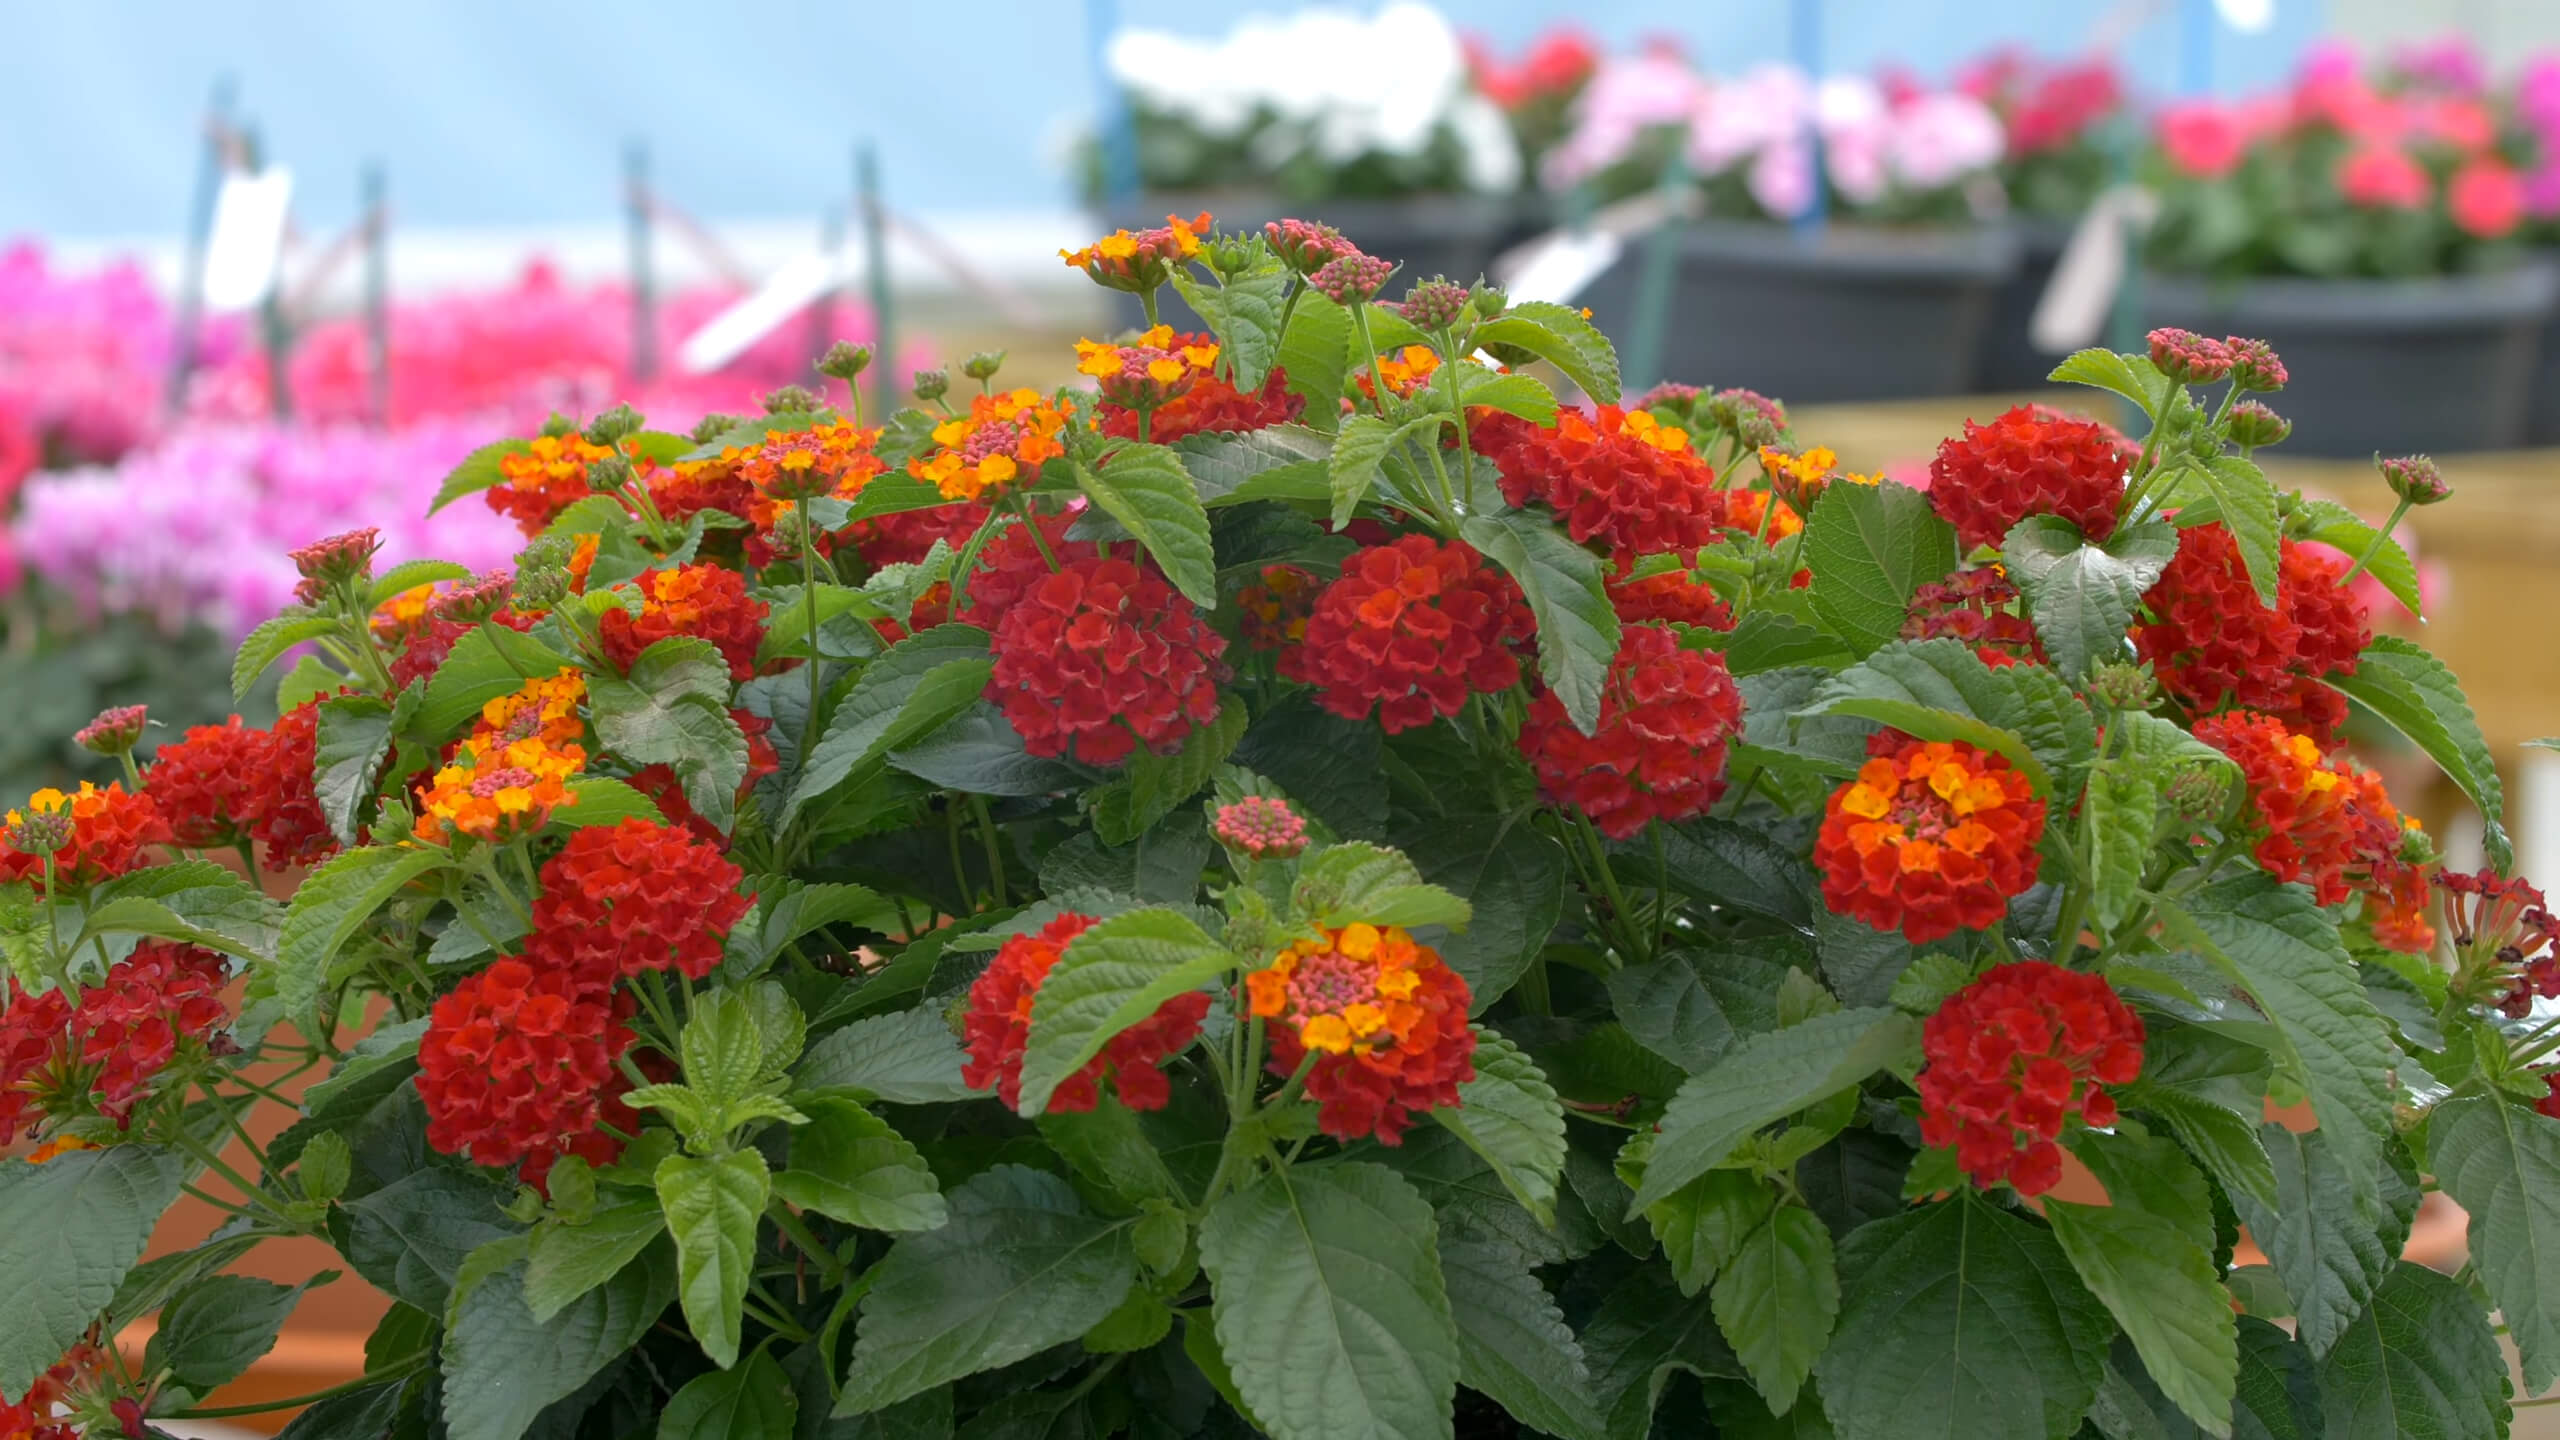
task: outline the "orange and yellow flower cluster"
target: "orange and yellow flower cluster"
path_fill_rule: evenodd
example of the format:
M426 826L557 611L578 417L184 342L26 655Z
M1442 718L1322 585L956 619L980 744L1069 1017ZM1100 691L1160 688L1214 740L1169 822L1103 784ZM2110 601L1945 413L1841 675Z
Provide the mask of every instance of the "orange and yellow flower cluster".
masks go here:
M1200 235L1211 228L1212 215L1204 210L1188 221L1168 214L1166 227L1137 231L1119 230L1075 251L1058 252L1068 267L1080 269L1104 288L1142 294L1167 283L1175 269L1200 253Z
M1024 388L972 398L969 413L945 421L933 431L936 453L910 461L910 474L937 486L947 499L973 502L1018 483L1048 460L1066 453L1060 435L1066 424L1064 413L1034 390Z
M576 434L539 437L528 442L526 451L501 457L498 464L505 483L486 493L490 507L515 519L526 536L539 535L559 513L589 493L586 475L589 465L613 456L612 448L589 443Z
M825 496L853 499L868 481L887 467L874 452L881 432L877 427L863 428L841 420L790 432L768 431L763 445L742 455L736 474L755 488L763 510L778 502ZM765 526L770 516L761 513L749 516Z
M2036 845L2045 824L2046 807L2004 757L1958 742L1925 742L1890 730L1878 734L1857 777L1831 795L1813 850L1827 906L1881 931L1898 929L1914 944L1925 944L1961 929L1985 929L2004 917L2009 899L2033 886L2037 872Z
M1463 978L1401 928L1356 923L1284 949L1271 965L1246 977L1250 1013L1272 1024L1272 1069L1293 1076L1312 1052L1304 1093L1320 1103L1319 1126L1342 1140L1374 1135L1384 1144L1397 1144L1415 1112L1459 1103L1457 1086L1473 1078L1474 1035L1468 1024L1469 990Z
M422 801L414 832L422 839L441 843L459 834L495 844L539 828L569 797L567 781L585 767L584 727L576 712L585 695L584 680L577 672L565 670L555 677L536 681L486 704L480 721L456 753L455 761L439 770Z
M1076 343L1079 373L1096 378L1103 401L1135 410L1151 410L1188 392L1195 381L1214 372L1220 347L1204 338L1177 336L1169 325L1158 324L1125 346L1079 339Z

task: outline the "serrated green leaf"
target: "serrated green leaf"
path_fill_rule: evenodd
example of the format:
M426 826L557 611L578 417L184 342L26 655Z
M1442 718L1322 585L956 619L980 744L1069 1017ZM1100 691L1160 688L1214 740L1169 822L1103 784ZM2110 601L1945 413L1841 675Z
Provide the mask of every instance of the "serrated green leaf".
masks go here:
M1534 1061L1498 1033L1476 1026L1475 1079L1459 1085L1459 1106L1435 1108L1431 1117L1458 1135L1491 1166L1506 1188L1543 1225L1553 1226L1558 1184L1566 1153L1564 1114L1554 1091Z
M441 1316L469 1254L485 1245L517 1236L521 1228L503 1213L507 1192L479 1173L432 1166L406 1174L341 1206L345 1227L341 1251L352 1268L375 1287L421 1311Z
M1478 325L1472 338L1479 345L1505 345L1525 350L1553 364L1594 400L1602 404L1619 404L1621 383L1618 360L1613 344L1577 309L1548 302L1529 302L1510 307L1503 315Z
M2270 1158L2277 1197L2272 1207L2242 1192L2232 1195L2234 1209L2264 1252L2293 1302L2298 1335L2313 1358L2323 1357L2368 1305L2408 1232L2408 1215L2395 1210L2378 1226L2361 1218L2351 1200L2352 1187L2325 1129L2298 1133L2271 1122L2259 1126L2263 1153ZM2416 1195L2402 1181L2392 1187L2396 1195L2405 1194L2412 1214Z
M1034 1001L1021 1076L1019 1112L1038 1117L1058 1085L1099 1054L1112 1037L1154 1014L1167 1000L1202 987L1238 964L1236 957L1189 919L1169 909L1151 908L1126 912L1097 922L1073 938L1043 980Z
M1142 748L1131 755L1120 778L1089 793L1097 838L1110 845L1128 845L1207 786L1232 753L1248 727L1248 709L1242 697L1231 694L1223 698L1217 719L1193 730L1173 753L1160 755Z
M1412 817L1391 835L1426 880L1462 900L1470 910L1463 932L1427 927L1416 939L1431 946L1468 981L1472 1013L1482 1013L1511 989L1534 961L1556 926L1565 901L1567 862L1561 846L1529 824L1526 815Z
M1208 432L1184 437L1171 446L1194 481L1205 507L1217 508L1263 500L1326 501L1332 495L1326 469L1333 442L1327 434L1292 422L1243 433Z
M1220 369L1231 370L1231 384L1248 394L1259 389L1271 367L1278 361L1281 341L1280 315L1291 272L1274 257L1265 255L1259 263L1241 273L1222 276L1219 284L1211 285L1185 269L1176 269L1172 280L1183 298L1208 325L1220 344Z
M933 785L979 795L1011 797L1048 794L1075 788L1079 782L1078 772L1063 761L1029 755L1018 732L994 704L981 700L913 745L888 753L886 762Z
M1642 1266L1615 1285L1581 1333L1592 1381L1610 1440L1641 1440L1652 1433L1655 1405L1675 1372L1740 1380L1746 1378L1742 1366L1724 1342L1706 1298L1684 1299L1661 1266Z
M81 1339L116 1295L165 1211L177 1200L190 1166L177 1152L142 1144L61 1153L41 1166L16 1159L0 1160L0 1339L0 1395L23 1398L29 1386Z
M441 582L469 580L473 574L467 567L448 561L428 559L417 559L399 563L375 578L369 592L369 603L375 607L408 590Z
M2240 1360L2229 1293L2222 1288L2211 1256L2176 1219L2122 1205L2098 1206L2048 1199L2043 1209L2053 1234L2083 1281L2124 1328L2150 1377L2183 1413L2211 1435L2228 1438L2232 1429L2232 1406Z
M1458 1337L1434 1244L1436 1225L1430 1208L1401 1177L1375 1164L1351 1164L1271 1173L1225 1196L1206 1216L1198 1237L1203 1265L1211 1277L1217 1339L1249 1412L1279 1440L1447 1440L1459 1362Z
M1890 644L1826 683L1799 715L1851 715L1885 724L1925 740L1958 740L2001 754L2030 779L2039 795L2070 794L2095 752L2094 725L2086 709L2051 670L2025 664L1993 670L1959 640L1939 639Z
M1859 1082L1917 1047L1918 1025L1911 1018L1889 1009L1859 1008L1815 1017L1791 1028L1751 1037L1709 1070L1685 1081L1668 1106L1633 1207L1641 1211L1723 1161L1736 1145L1758 1129Z
M1306 401L1305 423L1319 432L1331 433L1339 424L1339 403L1343 395L1355 328L1349 312L1313 289L1301 286L1278 352L1278 364L1285 370L1287 387Z
M2335 548L2349 556L2362 556L2373 550L2364 567L2413 616L2423 616L2422 595L2416 566L2396 538L2380 539L2380 532L2346 507L2332 500L2302 499L2288 518L2288 528L2303 537Z
M1838 1277L1830 1232L1810 1210L1793 1204L1777 1206L1740 1244L1713 1284L1712 1308L1722 1332L1774 1414L1791 1410L1814 1361L1829 1343L1839 1307Z
M373 695L338 695L317 704L313 786L327 825L342 845L355 845L363 810L373 795L382 764L388 758L397 723L394 705ZM404 692L401 708L416 709L418 691Z
M570 666L570 660L529 637L512 633L504 648L492 635L493 626L486 624L461 636L430 678L414 723L418 734L440 739L456 735L480 714L488 701L514 692L535 679L547 678Z
M918 1151L882 1119L850 1100L818 1099L803 1105L812 1122L791 1132L791 1166L773 1177L774 1192L792 1206L825 1214L847 1223L884 1231L931 1230L946 1222L948 1211L933 1174Z
M1728 671L1737 678L1798 666L1837 667L1859 658L1843 640L1791 616L1771 611L1754 610L1741 616L1732 632L1723 638L1722 651Z
M1074 471L1078 485L1097 508L1119 523L1154 559L1174 588L1205 610L1217 602L1214 552L1205 511L1195 485L1178 455L1167 447L1132 443L1121 447L1100 467L1077 463Z
M1346 419L1335 441L1327 469L1332 505L1332 525L1338 531L1350 522L1379 480L1384 462L1404 442L1420 435L1429 444L1446 420L1442 414L1431 413L1399 423L1365 412Z
M2205 1179L2172 1141L2143 1134L2138 1127L2120 1127L2114 1131L2083 1130L2066 1143L2104 1187L2112 1205L2154 1216L2172 1224L2193 1248L2210 1254L2217 1241L2214 1205Z
M2502 870L2513 867L2513 849L2504 823L2502 783L2475 716L2457 680L2442 662L2421 647L2395 636L2376 636L2351 677L2337 672L2322 678L2333 688L2358 701L2424 751L2473 801L2484 821L2483 844L2491 861Z
M1851 1235L1841 1249L1842 1307L1831 1345L1815 1367L1824 1409L1843 1440L2044 1440L2071 1433L2097 1391L2112 1325L2104 1307L2084 1289L2050 1230L1968 1197L1867 1224Z
M790 1380L768 1349L759 1350L734 1369L706 1373L691 1380L667 1400L656 1431L657 1440L794 1440L799 1404Z
M1358 921L1380 926L1416 927L1442 925L1464 928L1470 915L1466 902L1440 888L1425 884L1417 867L1402 853L1356 840L1329 846L1306 857L1293 893L1297 904L1315 917L1317 924L1334 930Z
M1469 516L1461 526L1462 537L1519 582L1537 625L1540 677L1562 703L1573 726L1588 735L1597 727L1603 686L1619 644L1619 622L1606 593L1601 562L1590 551L1572 542L1551 519L1525 511L1509 510L1497 514Z
M1458 1379L1467 1387L1493 1398L1521 1424L1562 1440L1604 1440L1582 1348L1545 1287L1518 1252L1500 1243L1448 1234L1439 1246L1440 1265L1458 1336Z
M654 801L625 782L604 777L580 776L568 780L569 801L551 812L545 826L568 829L615 825L626 819L638 819L654 824L666 824L665 815Z
M2259 602L2272 610L2277 601L2280 554L2280 534L2275 491L2261 469L2249 459L2228 455L2185 467L2180 473L2194 477L2213 499L2220 521L2235 539Z
M678 1294L689 1329L707 1356L725 1370L737 1360L744 1298L755 1265L757 1229L770 1192L770 1178L763 1155L749 1148L705 1160L679 1155L661 1161L655 1173L655 1187L677 1250Z
M2539 1395L2560 1378L2560 1122L2492 1094L2464 1093L2435 1107L2428 1122L2428 1164L2446 1193L2466 1211L2471 1262L2499 1310L2520 1353L2526 1392Z
M2177 530L2162 522L2122 526L2102 544L2087 543L2074 524L2054 515L2025 517L2010 531L2003 544L2004 564L2027 598L2032 621L2055 668L2067 677L2082 677L2097 665L2129 655L2126 635L2143 596L2157 581L2178 548Z
M1488 408L1524 419L1542 427L1554 427L1559 407L1554 393L1532 376L1494 371L1469 362L1441 365L1431 379L1430 394L1459 409Z
M2108 390L2136 404L2145 415L2156 416L2164 384L2146 360L2117 354L2104 348L2088 348L2074 352L2054 368L2046 378L2052 382L2078 384Z
M672 1266L654 1251L646 1262L628 1266L614 1278L570 1304L548 1323L536 1323L524 1300L521 1262L483 1278L465 1297L441 1346L444 1424L452 1440L520 1440L548 1406L579 1391L593 1377L640 1342L674 1297Z
M313 654L304 654L277 682L276 707L280 713L290 712L302 705L343 688L350 683L349 678Z
M457 499L492 488L506 481L500 462L506 457L532 453L531 441L523 439L505 439L478 447L449 473L441 483L427 513L432 515Z
M1778 1028L1774 997L1787 968L1770 955L1802 952L1799 946L1774 942L1739 942L1713 950L1676 950L1654 961L1622 967L1605 980L1615 1013L1637 1042L1692 1074L1709 1069L1746 1036Z
M319 1024L320 1004L330 965L340 951L376 912L407 884L452 862L444 850L401 844L350 849L306 876L285 911L272 972L277 1000L306 1033L324 1033Z
M1826 487L1814 504L1803 535L1801 555L1812 576L1812 602L1819 616L1860 655L1868 654L1900 634L1911 598L1920 586L1941 580L1957 567L1960 557L1953 528L1938 516L1925 495L1891 480L1874 485L1843 484Z
M869 664L831 716L824 734L812 747L780 818L787 826L805 806L829 793L860 769L931 734L976 703L992 668L986 631L963 625L942 625L909 637Z
M847 1089L892 1104L927 1104L976 1098L961 1077L964 1055L949 1025L935 1009L922 1008L866 1017L824 1036L811 1045L796 1070L798 1090Z
M567 1305L608 1281L637 1259L666 1229L664 1212L655 1197L629 1200L599 1208L585 1222L573 1225L556 1218L546 1219L531 1232L522 1294L536 1323L549 1323Z
M337 632L338 622L327 617L287 614L262 622L245 637L236 651L231 676L233 699L245 698L263 673L293 647Z
M324 1271L293 1287L242 1275L214 1275L173 1298L162 1311L144 1357L144 1374L167 1374L171 1383L201 1397L239 1377L274 1347L278 1333L305 1291L336 1277L336 1271Z
M2484 1309L2461 1284L2408 1261L2395 1262L2365 1312L2354 1321L2317 1369L2323 1440L2504 1440L2510 1418L2508 1373Z
M1136 1279L1131 1223L1087 1215L1065 1180L1020 1166L1000 1165L975 1176L949 1193L950 1221L937 1230L902 1236L881 1262L859 1316L852 1365L834 1411L839 1416L875 1411L954 1379L1009 1364L1079 1337L1118 1308Z

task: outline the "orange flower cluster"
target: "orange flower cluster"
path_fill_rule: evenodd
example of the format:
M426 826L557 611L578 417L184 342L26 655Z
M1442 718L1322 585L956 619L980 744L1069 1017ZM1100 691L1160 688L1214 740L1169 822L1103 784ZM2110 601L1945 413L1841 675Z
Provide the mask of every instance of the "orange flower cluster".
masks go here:
M762 503L749 518L768 528L773 507L781 503L822 496L853 499L870 479L887 468L874 452L881 432L878 428L861 428L844 421L832 421L795 431L768 431L763 445L742 457L736 471L737 478L752 486Z
M143 863L146 847L172 843L171 831L150 794L128 794L119 781L101 789L85 781L75 794L48 788L34 792L24 807L10 810L0 820L0 882L27 880L40 895L44 892L47 854L57 882L74 889L128 873Z
M2234 706L2269 714L2325 743L2334 738L2348 711L2343 697L2319 681L2321 676L2354 673L2373 632L2365 609L2349 588L2338 585L2344 563L2283 541L2277 606L2266 608L2251 587L2235 538L2216 521L2180 531L2179 550L2144 600L2156 620L2133 631L2138 653L2153 664L2163 688L2194 712Z
M1870 757L1856 778L1831 794L1813 849L1827 907L1879 930L1898 930L1918 945L1964 929L1983 930L2003 918L2008 900L2032 887L2037 873L2036 845L2044 828L2046 805L2005 758L1960 742L1928 742L1887 730L1870 741Z
M770 606L749 594L742 574L717 564L700 563L646 572L637 579L644 605L636 618L621 608L607 609L599 621L599 638L610 662L625 672L652 645L671 636L689 636L710 641L728 663L734 681L752 678Z
M1772 546L1802 531L1804 524L1798 512L1769 491L1736 488L1718 492L1720 507L1718 522L1721 528L1759 536ZM1809 572L1800 572L1794 581L1795 588L1802 588L1809 583Z
M1474 1078L1474 1035L1467 1020L1471 994L1463 977L1400 928L1356 923L1284 949L1271 965L1246 977L1250 1013L1271 1022L1271 1071L1294 1076L1310 1051L1317 1057L1306 1078L1305 1094L1320 1104L1318 1124L1326 1134L1346 1140L1374 1135L1382 1144L1397 1145L1415 1112L1460 1104L1457 1086Z
M2308 884L2321 905L2338 904L2361 889L2377 941L2392 949L2419 954L2433 947L2434 933L2427 920L2428 887L2422 866L2403 860L2403 847L2416 822L2402 816L2386 793L2380 777L2341 753L2326 757L2311 736L2290 730L2274 716L2233 710L2196 722L2194 736L2228 755L2241 769L2261 834L2253 853L2276 880Z
M1530 638L1535 624L1517 583L1484 564L1472 546L1409 535L1355 552L1344 564L1341 576L1319 594L1302 643L1282 652L1278 666L1283 677L1318 687L1317 703L1346 719L1365 719L1375 707L1385 731L1394 734L1457 713L1470 693L1504 691L1518 680L1521 667L1514 647Z
M1072 940L1096 922L1094 917L1066 912L1037 932L1009 936L971 990L963 1025L969 1059L963 1070L964 1083L974 1089L994 1089L1008 1108L1020 1105L1021 1075L1033 1008L1040 986ZM1121 1103L1133 1111L1161 1109L1170 1099L1170 1085L1159 1066L1187 1048L1197 1036L1211 997L1193 990L1164 1001L1151 1015L1113 1037L1098 1054L1057 1086L1045 1108L1063 1112L1088 1112L1098 1104L1104 1080L1113 1080Z
M1209 337L1177 336L1169 325L1160 324L1142 333L1134 342L1123 346L1080 339L1075 344L1078 373L1097 379L1103 402L1131 410L1151 410L1189 392L1195 381L1214 372L1220 349Z
M502 456L498 464L505 481L483 493L492 510L515 519L525 536L537 536L565 509L590 493L585 473L591 464L611 457L615 452L609 447L592 444L575 434L539 437L530 440L526 451Z
M1703 813L1725 790L1727 742L1741 730L1742 700L1719 654L1685 649L1670 631L1657 625L1627 626L1606 679L1598 725L1587 737L1572 724L1560 699L1542 686L1530 703L1518 742L1550 803L1580 810L1602 833L1616 839L1630 838L1654 820L1677 821Z
M1131 293L1146 293L1166 283L1177 268L1194 258L1200 251L1200 235L1210 229L1214 217L1204 210L1188 221L1168 214L1166 227L1131 232L1123 228L1078 250L1058 252L1068 267L1079 269L1105 288Z
M1027 481L1048 460L1066 453L1059 437L1066 423L1064 414L1036 391L1026 388L971 398L969 413L945 421L932 432L936 453L909 461L910 474L935 486L950 500L973 502Z
M1966 546L2001 546L2009 530L2029 515L2055 515L2072 522L2089 541L2103 541L2113 530L2126 474L2139 453L2111 426L2070 417L2036 404L2008 409L1988 425L1967 422L1962 436L1945 439L1931 465L1930 501Z
M1561 411L1551 429L1488 414L1479 426L1479 448L1496 462L1504 495L1515 506L1542 500L1558 514L1574 541L1606 546L1623 570L1642 552L1694 549L1713 540L1724 507L1712 468L1692 450L1686 430L1662 424L1649 413L1602 406L1591 418L1573 409Z
M1247 394L1213 372L1197 375L1187 391L1163 403L1150 414L1147 427L1154 443L1169 444L1193 434L1244 433L1299 420L1306 409L1306 397L1289 390L1286 371L1275 365L1260 388ZM1138 439L1138 412L1106 401L1097 407L1101 433L1123 439ZM1186 345L1206 337L1181 337Z
M1673 570L1635 580L1610 580L1606 592L1622 624L1665 622L1723 631L1733 630L1735 622L1732 612L1710 586L1695 579L1687 570Z
M1376 356L1377 371L1391 392L1400 397L1410 397L1429 384L1442 362L1438 353L1429 346L1416 344ZM1355 378L1363 394L1374 398L1374 388L1371 376L1364 371Z
M458 834L495 844L540 828L551 812L570 799L566 782L583 768L587 757L582 743L584 728L575 711L586 695L582 677L566 669L557 676L533 682L484 706L482 718L458 749L454 761L438 771L421 800L414 833L423 840L441 844Z

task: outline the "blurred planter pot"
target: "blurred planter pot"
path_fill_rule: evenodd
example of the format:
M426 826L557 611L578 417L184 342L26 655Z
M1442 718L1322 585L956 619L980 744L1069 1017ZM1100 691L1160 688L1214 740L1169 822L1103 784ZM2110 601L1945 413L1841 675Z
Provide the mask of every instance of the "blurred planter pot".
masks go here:
M2526 443L2536 358L2560 288L2560 265L2538 259L2495 273L2403 280L2319 280L2283 277L2217 284L2198 277L2154 274L2145 279L2145 327L2174 326L2213 336L2241 335L2265 339L2281 354L2294 381L2269 401L2295 428L2287 453L2340 458L2386 453L2479 451L2517 448Z
M2560 446L2560 305L2555 305L2552 315L2546 320L2541 333L2528 409L2527 443L2537 447ZM2542 263L2560 266L2560 248L2542 251Z
M1837 224L1810 238L1776 224L1708 220L1694 223L1680 236L1679 260L1657 378L1700 384L1743 385L1794 404L1907 398L1966 393L1973 388L1993 299L2017 262L2018 238L2005 227L1893 228ZM1582 297L1597 325L1624 343L1632 330L1649 237L1638 237Z
M2071 221L2025 216L2010 222L2018 240L2017 265L1997 290L1984 332L1976 384L1984 391L2003 392L2045 388L2049 383L2048 376L2065 354L2038 349L2029 336L2033 316L2077 224Z
M1102 207L1099 233L1161 227L1169 214L1189 218L1206 209L1226 233L1258 232L1265 223L1292 215L1329 222L1365 252L1401 265L1383 298L1397 298L1412 282L1441 274L1465 284L1482 275L1499 246L1514 234L1518 202L1513 196L1486 194L1427 195L1410 199L1289 204L1261 191L1152 194L1131 202ZM1160 315L1179 329L1206 329L1169 286L1160 297ZM1134 296L1112 295L1112 323L1132 327L1142 324L1143 309Z

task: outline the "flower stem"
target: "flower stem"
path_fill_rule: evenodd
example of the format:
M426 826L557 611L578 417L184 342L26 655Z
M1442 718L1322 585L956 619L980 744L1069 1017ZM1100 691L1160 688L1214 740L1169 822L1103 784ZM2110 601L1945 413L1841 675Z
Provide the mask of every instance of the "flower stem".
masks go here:
M1153 286L1139 294L1147 328L1152 331L1159 323L1159 311L1156 290Z
M2378 530L2337 582L2341 587L2351 583L2380 551L2412 506L2412 500L2401 498L2386 523Z
M846 1268L813 1232L802 1217L777 1200L768 1206L768 1212L774 1219L778 1229L814 1261L818 1264L830 1287L841 1288L847 1277Z
M985 797L971 794L968 798L974 819L982 837L983 846L990 869L993 903L999 909L1007 904L1009 887L1002 852L1001 838L992 817Z
M807 610L807 635L809 655L804 664L807 675L807 708L801 729L798 754L806 759L815 744L822 701L822 655L819 638L820 624L816 568L817 546L815 525L805 500L796 505L801 530L804 603Z
M320 1401L374 1386L406 1379L419 1368L425 1357L422 1353L384 1371L373 1371L318 1391L248 1404L212 1407L192 1407L168 1413L170 1418L193 1419L211 1419L255 1415L277 1410L308 1406Z
M1385 398L1388 392L1372 335L1367 303L1363 302L1351 306L1363 352L1368 363L1372 380L1372 398L1378 414L1384 419L1386 412Z

